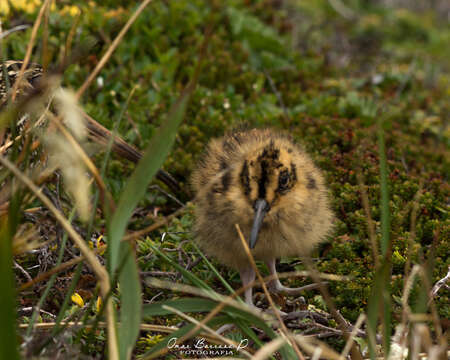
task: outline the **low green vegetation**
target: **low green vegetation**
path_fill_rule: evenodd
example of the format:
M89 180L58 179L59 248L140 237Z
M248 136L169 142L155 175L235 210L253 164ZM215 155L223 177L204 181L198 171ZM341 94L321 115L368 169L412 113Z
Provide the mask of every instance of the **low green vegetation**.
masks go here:
M450 109L450 24L436 9L384 8L371 1L349 1L346 13L333 8L328 1L211 1L162 1L154 0L132 26L100 74L80 100L86 112L109 129L114 128L131 92L135 88L117 132L129 143L140 149L145 149L194 73L206 29L212 29L207 52L198 82L163 168L172 174L180 184L180 191L174 194L162 185L150 186L144 199L140 201L128 225L128 230L138 230L162 220L193 199L189 184L190 173L208 141L238 126L271 127L288 132L307 149L326 176L336 217L335 232L313 254L319 272L349 276L351 281L330 281L328 285L334 303L345 319L353 323L367 308L376 270L361 190L365 186L378 247L382 240L381 219L380 153L377 133L379 125L384 129L387 156L392 269L389 282L392 299L392 325L401 322L405 270L412 264L424 264L428 270L428 282L432 285L447 274L450 250L450 221L448 216L450 131L448 124ZM57 2L48 19L48 43L43 44L44 33L40 28L32 59L52 70L67 51L70 60L62 78L64 87L78 89L139 4L111 1L73 1L70 5ZM230 294L193 245L193 204L189 204L163 226L137 239L135 248L138 268L143 274L166 273L164 279L191 284L172 264L177 263L219 294ZM95 317L96 282L88 268L60 273L41 308L57 316L68 292L77 292L93 308L84 316ZM74 354L94 355L105 351L106 331L83 329L64 341ZM46 245L44 252L22 254L14 259L34 277L55 265L60 247L54 241ZM107 187L117 201L136 165L112 156L104 177ZM2 59L23 59L31 34L30 29L12 33L2 41ZM3 30L24 23L33 24L40 7L16 7L2 19ZM142 300L145 305L153 301L180 299L184 294L147 285L142 275ZM46 288L42 284L17 294L16 303L19 308L35 306ZM164 334L142 332L133 354L140 357L163 340ZM448 290L443 288L434 299L440 319L450 319ZM423 311L424 282L419 280L414 283L410 299L413 311ZM209 260L234 289L240 288L239 274ZM306 305L330 311L318 290L305 292ZM145 322L159 325L180 325L181 319L173 315L147 317ZM282 271L305 270L299 259L281 259L279 267ZM105 233L106 221L100 216L93 218L94 237ZM53 240L56 224L40 226L41 237ZM311 284L310 277L282 280L291 286ZM342 338L332 337L326 341L339 352L346 343ZM63 194L62 210L68 217L71 210L69 198ZM64 314L79 319L76 305L68 305ZM15 270L17 286L27 281L19 270ZM68 261L77 251L70 245L63 258ZM305 305L282 303L287 311L293 311ZM20 313L19 324L30 322L30 313ZM76 273L81 279L70 289L70 277ZM119 308L120 288L111 295ZM104 154L97 154L94 159L100 169ZM27 343L27 351L31 352L43 345L39 345ZM238 342L244 335L236 331L230 335ZM158 246L171 262L159 255L153 248ZM44 313L39 320L55 321ZM234 319L239 316L230 311L227 315ZM36 213L37 217L47 218L48 214ZM67 38L72 31L70 49ZM357 182L359 173L364 185Z

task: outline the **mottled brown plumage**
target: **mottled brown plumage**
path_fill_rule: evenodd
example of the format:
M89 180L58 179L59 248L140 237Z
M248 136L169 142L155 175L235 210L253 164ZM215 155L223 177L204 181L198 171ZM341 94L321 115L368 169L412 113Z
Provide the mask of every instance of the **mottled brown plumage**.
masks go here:
M254 274L235 229L235 223L239 224L252 249L254 259L266 261L271 273L276 274L275 260L284 257L291 257L308 254L314 246L323 241L331 229L333 215L330 209L325 182L320 172L307 154L286 135L269 129L262 130L254 129L249 131L236 131L222 138L212 140L207 147L206 154L192 175L192 184L196 194L196 238L202 249L208 254L224 264L240 271L244 285L253 280ZM272 290L294 294L300 290L284 288L277 279L270 283ZM246 295L246 302L251 303L251 289Z

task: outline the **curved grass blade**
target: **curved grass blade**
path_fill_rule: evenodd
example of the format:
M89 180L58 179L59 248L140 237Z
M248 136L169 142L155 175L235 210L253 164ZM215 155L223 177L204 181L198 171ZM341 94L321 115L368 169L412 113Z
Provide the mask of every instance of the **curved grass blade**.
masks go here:
M185 278L193 285L197 287L205 290L208 295L213 299L220 301L223 297L217 293L202 280L197 277L192 273L186 270L173 260L158 249L157 247L150 243L151 248L160 256L166 261L179 271L180 271ZM242 331L255 341L258 344L262 345L253 330L249 327L245 321L241 321L233 315L229 314L233 320L230 322L234 323L240 327ZM204 261L205 259L212 268L212 266L203 255ZM242 303L243 303L240 298L237 299ZM219 275L226 284L226 281ZM231 291L234 292L234 290L230 287ZM188 310L183 309L184 313ZM200 250L197 248L198 252Z
M215 293L214 290L202 280L196 276L191 272L185 269L161 251L158 247L153 245L154 244L149 243L150 246L155 253L156 253L167 262L177 270L193 285L197 287L209 291L214 297L214 293L219 297L219 294Z
M192 244L205 263L206 263L208 267L217 277L227 289L231 294L234 294L235 292L233 288L231 286L222 276L214 266L206 257L203 253L194 242ZM237 298L237 300L243 302L241 303L245 303L239 298Z
M141 357L145 360L155 358L151 355L155 354L169 346L169 341L174 342L171 339L177 338L176 339L180 338L192 330L196 326L193 324L189 324L185 326L165 337L163 340L153 347L146 353ZM229 322L229 316L222 316L212 319L206 324L211 327L220 326Z
M376 272L371 295L368 302L368 318L369 346L371 359L375 359L375 345L374 340L376 333L378 317L380 318L383 332L383 348L386 359L389 356L392 327L391 320L391 293L390 289L391 267L391 249L392 245L390 239L390 224L389 201L388 176L388 169L386 156L384 130L383 127L383 121L379 118L378 125L378 141L380 164L381 212L381 246L382 260L380 265Z
M120 359L130 359L132 352L139 333L139 327L141 319L141 305L142 301L141 296L141 287L139 279L139 274L135 258L129 243L124 243L122 246L124 253L123 257L125 262L122 270L119 275L119 282L121 286L121 324L118 333L119 349Z
M19 359L16 331L16 313L13 269L12 242L14 232L12 228L11 219L14 215L10 210L10 216L0 222L0 290L2 295L0 297L0 319L1 323L0 330L0 359Z
M108 219L108 257L109 272L112 278L123 258L122 254L130 256L129 244L121 244L128 222L138 202L145 194L147 187L165 160L174 142L178 128L184 116L189 99L196 86L202 61L206 51L206 47L209 37L206 37L202 45L199 62L196 67L194 75L177 100L171 107L167 117L151 140L147 148L133 173L127 182L119 200L118 205L112 217ZM127 326L121 326L118 333L121 344L120 354L122 359L127 358L122 356L130 354L129 348L133 348L138 336L141 313L141 292L140 281L136 262L131 257L125 261L123 272L119 277L122 294L128 294L122 297L121 323L127 322Z
M162 306L164 305L169 306L185 313L190 312L194 313L199 312L207 312L211 311L217 306L218 300L213 299L193 298L179 298L181 299L163 301L151 304L147 304L143 306L143 317L160 316L166 316L172 313ZM259 346L263 345L250 328L250 325L260 327L270 337L274 339L279 336L265 320L249 312L231 305L226 305L222 311L226 316L226 321L217 325L223 325L233 323L237 326ZM295 354L290 346L286 344L280 350L281 355L286 359L295 358ZM208 322L208 326L211 326L211 322ZM187 330L184 334L188 332ZM219 317L214 318L218 319Z

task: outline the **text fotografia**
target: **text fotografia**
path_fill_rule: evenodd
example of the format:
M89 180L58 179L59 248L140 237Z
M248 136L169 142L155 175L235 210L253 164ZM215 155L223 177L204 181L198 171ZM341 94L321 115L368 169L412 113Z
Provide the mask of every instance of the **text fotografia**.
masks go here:
M168 342L167 347L177 351L181 354L189 356L189 355L193 355L197 356L201 355L214 356L226 356L233 355L235 352L246 348L248 344L248 339L241 340L239 344L235 345L228 345L222 344L220 345L207 343L204 338L200 338L193 344L177 344L177 338L173 336Z

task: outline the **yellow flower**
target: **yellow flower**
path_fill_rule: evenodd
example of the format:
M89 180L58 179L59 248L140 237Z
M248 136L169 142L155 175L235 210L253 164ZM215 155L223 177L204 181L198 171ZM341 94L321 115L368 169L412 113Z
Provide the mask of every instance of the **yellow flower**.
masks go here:
M100 235L97 239L97 247L100 251L99 250L99 255L103 255L105 253L106 247L106 243L104 237L103 239L103 235Z
M72 6L74 5L70 6L65 6L61 9L60 13L64 15L67 14L68 14L73 17L77 16L81 13L80 9L76 6Z
M84 307L84 302L82 298L78 293L74 293L71 297L72 302L79 306L80 308Z
M39 0L15 0L13 6L13 8L19 11L23 11L27 13L32 13L36 11L42 4L43 3ZM9 14L11 10L8 1L1 0L0 3L0 13L4 15L8 15Z
M99 313L102 306L102 300L100 296L97 298L96 305L96 309L97 313Z

